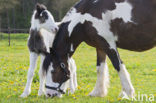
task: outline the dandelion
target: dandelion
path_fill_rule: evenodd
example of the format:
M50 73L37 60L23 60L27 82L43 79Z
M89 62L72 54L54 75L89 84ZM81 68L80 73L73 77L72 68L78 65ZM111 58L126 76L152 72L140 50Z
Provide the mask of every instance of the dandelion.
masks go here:
M155 72L156 72L156 69L151 70Z
M71 96L75 99L77 99L77 98L74 94Z
M72 94L73 97L75 97L75 94Z
M88 96L88 93L85 93L86 96Z
M79 86L76 88L81 89L81 87Z
M122 99L123 98L118 98L118 101L121 101Z
M12 81L10 81L10 84L14 84L14 82Z
M17 89L14 89L12 90L17 91Z

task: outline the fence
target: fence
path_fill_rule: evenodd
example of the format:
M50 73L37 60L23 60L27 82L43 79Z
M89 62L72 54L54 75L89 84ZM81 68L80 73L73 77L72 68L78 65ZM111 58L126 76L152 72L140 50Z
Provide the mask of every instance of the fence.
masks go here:
M7 29L0 29L1 39L2 37L2 33L3 35L6 34L4 35L8 35L8 44L10 47L11 39L10 37L11 33L15 33L13 34L17 33L29 33L29 29L13 29L9 28ZM4 34L3 34L3 33L4 33Z

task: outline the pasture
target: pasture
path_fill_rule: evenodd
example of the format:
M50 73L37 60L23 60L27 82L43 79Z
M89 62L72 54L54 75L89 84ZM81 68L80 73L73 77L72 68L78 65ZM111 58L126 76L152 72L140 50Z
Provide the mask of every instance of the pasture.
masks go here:
M27 42L28 34L17 34L15 35L11 35L11 47L8 47L7 35L3 35L2 40L0 37L0 103L56 103L76 103L74 102L81 103L110 103L114 102L116 103L120 102L122 103L131 102L128 100L122 100L118 96L121 91L121 87L119 77L117 73L108 59L107 59L110 75L110 86L108 90L108 94L105 98L95 97L91 97L87 96L92 90L95 85L96 79L96 53L94 48L88 46L84 43L81 44L74 55L74 58L76 62L77 67L78 89L73 95L67 93L61 98L56 98L48 99L44 96L38 97L37 94L39 86L39 78L38 74L39 64L38 60L38 67L35 73L32 86L32 91L29 97L23 99L19 97L23 91L25 86L26 82L27 71L29 67L29 54L27 46ZM140 53L124 50L119 49L119 52L131 76L132 84L133 84L137 94L146 94L149 99L151 93L155 98L156 102L156 48L155 48L148 51ZM147 100L144 98L144 102ZM134 102L139 102L138 100Z

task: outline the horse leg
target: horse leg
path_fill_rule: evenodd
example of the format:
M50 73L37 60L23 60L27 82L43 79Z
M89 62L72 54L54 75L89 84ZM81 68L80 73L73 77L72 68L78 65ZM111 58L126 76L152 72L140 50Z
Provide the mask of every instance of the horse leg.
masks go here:
M76 90L78 86L77 81L77 75L76 70L73 75L73 79L74 85L75 90Z
M43 71L43 64L45 57L44 55L41 55L41 60L39 74L40 82L40 86L38 92L38 96L39 96L43 95L45 90L44 91L45 87L44 89L45 83L45 73Z
M77 75L76 71L77 69L76 64L73 58L71 58L73 71L73 80L75 91L78 85L77 82Z
M76 72L75 68L76 70L76 66L74 60L71 58L70 57L69 63L71 75L69 76L71 76L69 82L70 92L72 95L75 91L75 87L74 76L75 76L74 73Z
M107 95L107 89L109 85L109 74L107 65L106 60L106 55L104 51L98 50L97 51L97 79L96 84L93 90L93 91L88 95L93 96L103 97Z
M108 52L106 52L112 63L115 68L118 72L120 79L122 87L123 92L125 92L128 96L132 98L134 95L135 90L134 89L130 79L130 75L129 75L128 71L127 71L125 66L121 60L118 52L117 49L112 49L108 48L106 51Z
M24 97L23 98L28 96L30 94L31 90L31 86L34 74L35 68L37 63L35 62L37 62L38 54L34 53L35 52L30 52L30 64L27 77L27 81L26 86L24 91L20 97Z

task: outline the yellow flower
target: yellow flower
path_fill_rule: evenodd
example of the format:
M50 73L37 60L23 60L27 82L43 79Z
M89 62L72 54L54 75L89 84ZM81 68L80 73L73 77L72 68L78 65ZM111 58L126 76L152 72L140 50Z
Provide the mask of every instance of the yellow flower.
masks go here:
M118 101L122 100L122 98L118 98Z
M81 87L79 86L76 88L81 89Z
M14 84L14 82L12 81L10 81L10 84Z
M156 69L151 70L155 72L156 72Z
M72 94L73 97L76 97L74 96L76 95Z
M17 91L17 89L14 89L14 91Z
M90 86L91 85L87 85L86 88L89 88Z
M86 96L88 96L88 93L85 93Z

